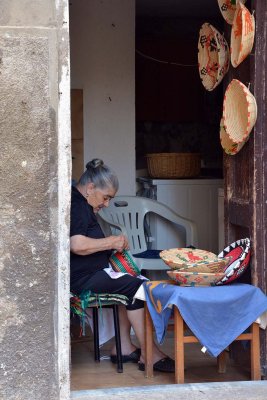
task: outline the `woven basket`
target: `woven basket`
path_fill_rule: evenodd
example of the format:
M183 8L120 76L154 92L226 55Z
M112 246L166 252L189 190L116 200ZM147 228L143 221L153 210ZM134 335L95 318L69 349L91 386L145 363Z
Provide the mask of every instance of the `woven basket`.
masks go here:
M226 154L230 155L234 155L238 153L242 148L246 142L248 140L246 140L240 143L236 143L232 141L226 132L225 129L223 122L223 119L221 119L220 126L220 137L221 145ZM247 139L250 137L248 135Z
M250 54L253 47L255 32L255 21L254 16L250 14L249 10L241 3L237 4L231 32L231 62L234 68L236 67Z
M233 79L228 86L225 93L223 105L223 123L226 132L231 140L235 143L241 143L247 140L249 135L253 128L255 124L257 116L257 106L255 98L245 85L241 82L239 80Z
M178 271L172 270L174 271L166 271L170 278L176 282L179 286L215 286L217 282L221 281L224 277L224 273L206 273L194 272L182 271Z
M178 178L195 177L199 176L200 172L201 163L200 154L194 153L156 153L152 154L146 154L149 177L158 178Z
M235 13L237 5L236 5L238 1L244 3L247 1L245 0L218 0L218 5L223 17L226 21L228 24L232 25L233 23Z
M226 40L215 27L208 23L204 23L201 27L199 32L198 49L198 65L200 78L204 87L210 91L214 89L220 83L227 72L228 72L230 59L229 48Z

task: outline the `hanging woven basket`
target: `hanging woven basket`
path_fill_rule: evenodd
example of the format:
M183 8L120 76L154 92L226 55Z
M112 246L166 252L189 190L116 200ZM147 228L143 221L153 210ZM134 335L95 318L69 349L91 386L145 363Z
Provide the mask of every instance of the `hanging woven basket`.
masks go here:
M230 57L229 48L227 42L224 37L215 27L208 23L204 23L201 27L199 32L198 49L198 62L199 72L200 78L206 90L211 91L217 87L227 72L229 68Z
M257 117L257 106L255 98L245 85L237 79L233 79L228 86L225 93L223 105L223 123L226 132L232 142L239 144L246 141L255 124Z
M254 43L255 29L255 21L254 17L245 6L241 3L237 4L237 5L233 23L231 31L231 63L233 67L237 67L251 52Z
M246 142L248 140L244 140L244 141L240 143L236 143L232 141L227 133L226 134L225 128L223 123L223 119L221 119L220 126L220 137L221 145L226 154L230 155L234 155L238 153L242 148ZM247 138L248 139L249 135Z
M247 1L245 0L218 0L218 2L219 8L223 17L228 24L232 25L233 23L235 13L238 2L240 2L244 4Z

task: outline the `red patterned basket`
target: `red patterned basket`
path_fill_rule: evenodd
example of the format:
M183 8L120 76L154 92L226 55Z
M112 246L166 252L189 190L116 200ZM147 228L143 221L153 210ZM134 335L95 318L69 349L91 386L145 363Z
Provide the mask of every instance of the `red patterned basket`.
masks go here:
M199 34L198 49L198 65L200 78L206 90L211 91L218 86L227 72L229 68L230 58L229 48L227 42L224 37L215 27L208 23L204 23L201 27Z
M245 6L241 3L237 4L237 5L231 32L231 62L233 67L237 67L251 52L254 43L255 29L255 21L254 17Z

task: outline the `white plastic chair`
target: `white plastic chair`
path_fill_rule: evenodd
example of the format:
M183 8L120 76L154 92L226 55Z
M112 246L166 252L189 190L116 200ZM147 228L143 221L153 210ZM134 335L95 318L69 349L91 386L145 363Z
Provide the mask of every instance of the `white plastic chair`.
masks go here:
M117 196L115 199L111 200L108 208L104 208L98 213L102 220L102 226L106 232L107 224L112 233L116 233L120 231L128 237L130 249L136 263L140 270L164 270L169 269L157 254L157 258L146 258L152 253L148 249L148 244L152 238L147 237L145 230L146 220L146 216L151 213L159 216L167 220L180 230L183 229L185 233L185 240L184 247L189 246L197 247L197 232L195 223L187 219L180 216L164 204L151 199L135 196Z

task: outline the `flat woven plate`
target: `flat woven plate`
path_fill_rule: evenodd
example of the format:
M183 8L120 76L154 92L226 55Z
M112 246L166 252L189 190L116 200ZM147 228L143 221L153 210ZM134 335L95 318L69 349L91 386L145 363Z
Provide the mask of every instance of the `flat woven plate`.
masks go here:
M167 271L167 273L171 279L172 279L180 286L215 286L217 282L223 278L224 277L224 273L206 273L190 272L178 270L174 270L170 271Z
M212 267L212 265L217 267L221 265L225 265L230 262L228 259L220 258L215 254L211 252L204 250L200 249L180 248L172 248L174 249L164 250L160 252L160 256L165 263L172 269L180 269L196 267L204 266L207 267ZM202 272L199 269L198 272Z

